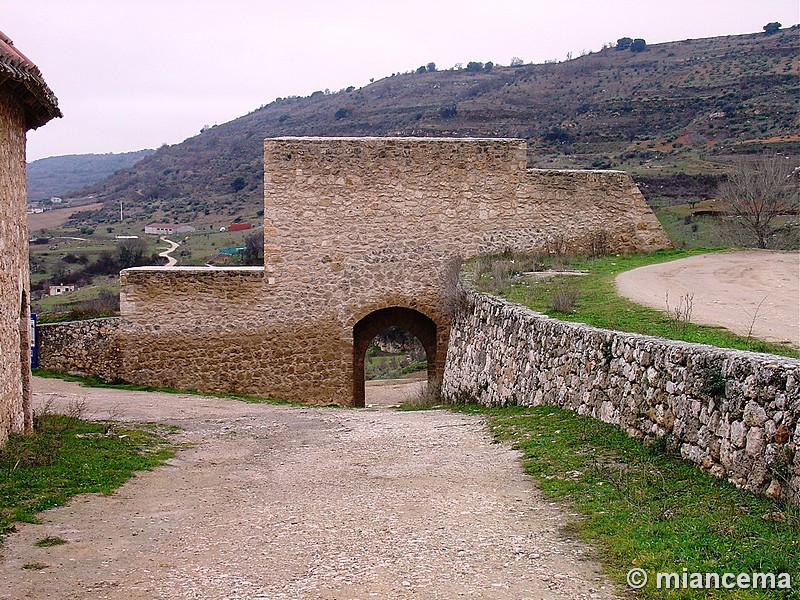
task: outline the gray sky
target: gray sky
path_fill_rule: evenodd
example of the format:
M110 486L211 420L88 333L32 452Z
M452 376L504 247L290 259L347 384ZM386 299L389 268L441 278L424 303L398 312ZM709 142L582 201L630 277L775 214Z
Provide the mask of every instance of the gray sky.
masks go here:
M415 0L85 0L0 0L0 29L41 69L66 116L28 134L28 160L63 154L123 152L177 143L198 133L203 126L230 121L280 97L363 85L396 72L405 72L432 61L442 70L471 60L507 65L514 56L537 63L599 48L624 36L645 38L649 44L700 37L757 32L768 22L778 21L787 27L800 21L798 0L463 0L459 1Z

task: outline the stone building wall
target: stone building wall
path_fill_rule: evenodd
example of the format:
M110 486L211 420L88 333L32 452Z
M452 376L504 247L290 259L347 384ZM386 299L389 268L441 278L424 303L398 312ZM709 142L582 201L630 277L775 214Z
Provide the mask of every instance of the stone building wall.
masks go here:
M95 375L108 382L114 382L120 378L121 362L118 331L119 331L120 318L103 318L99 319L41 324L37 325L36 337L38 368L76 375Z
M600 236L616 251L647 250L666 247L670 243L630 177L620 172L528 171L524 141L503 139L323 138L280 138L265 140L265 266L262 270L180 269L132 269L121 273L121 296L124 378L141 383L280 396L288 399L316 403L360 404L363 399L361 336L380 326L406 324L428 341L430 379L441 377L454 302L458 260L478 253L588 246Z
M5 87L0 85L0 448L4 444L10 432L22 432L30 423L30 408L27 400L30 378L28 314L29 280L25 169L25 141L26 123L22 102Z
M451 330L449 351L443 379L443 392L450 397L469 397L485 405L555 405L614 424L635 438L647 440L663 436L680 449L681 455L711 473L757 493L778 496L800 506L800 360L733 350L598 329L577 323L559 321L502 300L469 292Z

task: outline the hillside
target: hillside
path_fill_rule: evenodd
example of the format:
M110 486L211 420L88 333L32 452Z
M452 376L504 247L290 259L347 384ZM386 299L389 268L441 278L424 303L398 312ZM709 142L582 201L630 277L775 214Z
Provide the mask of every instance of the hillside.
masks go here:
M93 154L58 156L36 160L27 165L27 197L29 202L49 199L51 196L67 195L97 182L121 169L129 168L147 155L152 154L155 150L142 150L140 151L117 154L110 153L101 155Z
M712 196L726 155L772 148L797 153L800 143L796 100L800 91L798 26L768 36L764 33L673 42L649 46L642 52L609 48L561 63L437 71L419 70L387 77L362 88L279 99L233 121L212 128L179 144L167 146L82 192L95 194L108 205L97 213L79 215L86 222L114 222L119 200L125 200L130 218L194 222L210 221L213 217L255 213L262 205L262 139L275 136L490 136L527 138L531 166L617 168L628 170L638 178L651 203L670 201L670 196Z

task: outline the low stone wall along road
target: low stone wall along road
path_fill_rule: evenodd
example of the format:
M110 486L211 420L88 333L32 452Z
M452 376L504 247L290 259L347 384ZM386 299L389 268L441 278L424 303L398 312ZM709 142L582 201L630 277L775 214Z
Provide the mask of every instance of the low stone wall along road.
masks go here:
M41 524L19 524L0 549L0 599L123 599L417 599L582 599L615 597L610 584L602 578L587 546L565 538L562 530L572 516L543 498L523 471L518 453L493 442L481 418L442 411L403 412L382 407L363 410L256 405L229 399L83 388L76 384L35 378L34 403L66 407L70 400L85 399L90 417L162 422L181 426L177 441L190 444L165 466L138 475L110 496L82 496L42 515ZM46 535L63 537L69 543L43 549L33 543ZM40 571L21 568L28 562L48 565Z

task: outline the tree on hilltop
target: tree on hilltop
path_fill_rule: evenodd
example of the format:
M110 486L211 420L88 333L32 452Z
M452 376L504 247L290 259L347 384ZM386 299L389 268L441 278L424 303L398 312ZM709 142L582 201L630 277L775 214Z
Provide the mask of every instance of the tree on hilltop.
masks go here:
M618 50L626 50L630 48L633 42L633 39L629 37L624 37L617 40L616 47L614 47Z
M633 52L640 52L646 50L646 40L639 38L633 40L629 49Z
M776 33L782 26L782 24L778 22L773 22L766 24L763 28L765 34L770 35Z
M467 64L466 70L469 72L478 72L483 69L483 62L471 61Z

